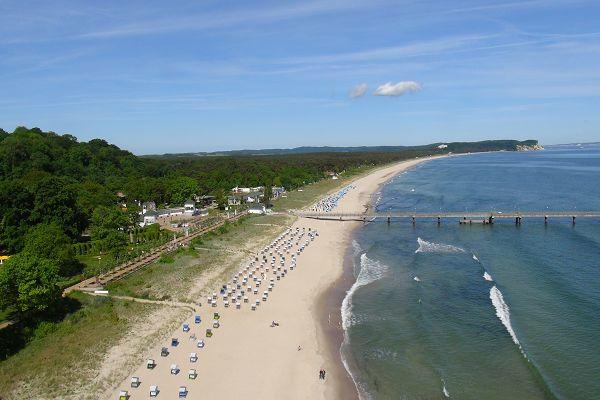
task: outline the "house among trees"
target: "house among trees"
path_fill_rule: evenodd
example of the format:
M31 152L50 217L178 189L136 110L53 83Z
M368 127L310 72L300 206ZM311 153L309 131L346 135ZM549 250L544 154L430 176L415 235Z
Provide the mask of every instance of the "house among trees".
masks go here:
M195 196L195 198L196 202L200 204L201 207L208 207L212 206L216 204L216 197L211 195L203 195L201 196Z
M154 201L150 201L142 203L142 214L146 214L149 211L155 211L157 210L156 205Z
M272 186L272 194L274 199L278 198L283 194L285 193L285 188L283 187Z
M148 210L150 211L146 211L141 217L141 220L139 224L142 227L150 225L157 223L158 214L157 211L152 210Z
M227 204L230 206L234 206L242 204L241 203L241 198L237 196L228 196L227 200Z
M244 196L244 202L249 203L259 203L263 197L263 193L259 191L254 191Z

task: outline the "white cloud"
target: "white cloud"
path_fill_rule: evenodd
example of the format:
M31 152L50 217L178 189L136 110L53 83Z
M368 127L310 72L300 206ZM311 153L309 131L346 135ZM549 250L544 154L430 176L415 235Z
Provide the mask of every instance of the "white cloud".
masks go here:
M401 81L397 83L388 82L380 86L374 91L373 95L378 96L392 96L394 97L401 96L408 93L420 91L422 88L420 84L414 81Z
M349 96L353 99L359 98L363 96L364 96L368 89L368 86L365 82L354 87L350 92Z

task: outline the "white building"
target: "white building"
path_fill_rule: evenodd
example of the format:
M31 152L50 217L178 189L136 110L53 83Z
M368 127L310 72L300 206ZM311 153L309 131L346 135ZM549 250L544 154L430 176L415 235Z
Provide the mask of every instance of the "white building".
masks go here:
M195 202L191 200L187 200L184 205L184 213L187 215L194 215L196 212Z
M266 209L264 205L262 204L254 204L249 207L248 212L250 214L264 214L266 213Z
M154 224L157 222L158 213L155 211L146 211L142 216L140 223L139 223L141 227Z

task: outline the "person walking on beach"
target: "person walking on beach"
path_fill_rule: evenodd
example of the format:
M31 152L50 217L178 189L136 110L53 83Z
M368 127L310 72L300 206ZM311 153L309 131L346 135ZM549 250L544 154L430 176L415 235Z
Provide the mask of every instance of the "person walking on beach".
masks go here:
M319 379L321 380L325 380L325 375L326 373L324 369L320 369L319 374Z

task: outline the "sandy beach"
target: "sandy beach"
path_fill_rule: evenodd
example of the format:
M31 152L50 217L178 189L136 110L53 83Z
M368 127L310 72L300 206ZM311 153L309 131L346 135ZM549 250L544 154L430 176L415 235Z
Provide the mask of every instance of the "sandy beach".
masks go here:
M323 309L324 299L328 291L343 275L344 261L352 231L361 223L304 219L300 218L291 226L292 230L318 231L318 235L297 258L297 267L276 283L267 300L262 302L256 311L251 311L249 302L242 304L241 309L225 307L220 297L216 308L206 305L206 298L198 299L203 305L198 309L203 322L195 325L193 318L180 322L190 324L191 332L184 333L181 326L171 335L181 342L172 348L169 341L147 351L147 357L155 360L157 364L153 370L141 365L111 393L110 399L118 398L119 390L128 390L131 399L148 398L150 385L157 385L160 390L159 399L178 399L178 388L186 385L189 399L198 397L230 399L247 398L276 399L345 399L357 397L354 384L342 365L339 353L340 318ZM386 181L398 173L428 159L423 158L406 161L376 170L352 182L353 187L339 200L335 212L362 212L367 208L373 194ZM211 328L213 312L220 313L220 326L209 339L205 337L206 328ZM205 342L205 348L197 348L196 341L188 339L192 333ZM140 377L140 387L130 388L131 376ZM190 367L196 369L198 376L194 380L187 378ZM177 364L181 371L176 376L170 373L171 364ZM160 349L164 346L170 349L169 357L161 357ZM198 353L198 361L192 364L188 359L191 352ZM326 380L319 379L319 369L326 369ZM271 321L277 321L279 326L271 327ZM263 283L259 293L267 288ZM261 296L250 296L251 301Z

